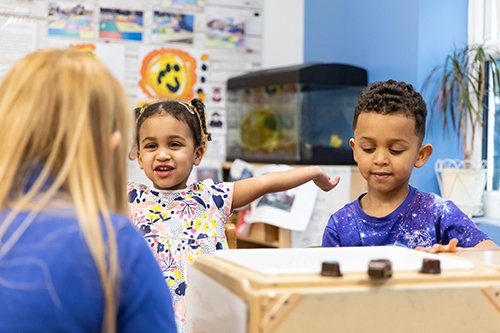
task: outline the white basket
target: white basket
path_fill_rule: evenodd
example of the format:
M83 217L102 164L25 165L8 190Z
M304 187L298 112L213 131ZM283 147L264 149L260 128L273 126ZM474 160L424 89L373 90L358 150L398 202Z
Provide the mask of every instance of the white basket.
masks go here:
M483 160L479 161L461 161L448 159L437 160L435 166L435 170L439 185L441 196L446 199L453 201L463 212L469 216L478 216L483 215L483 205L482 198L486 183L486 171L487 161Z

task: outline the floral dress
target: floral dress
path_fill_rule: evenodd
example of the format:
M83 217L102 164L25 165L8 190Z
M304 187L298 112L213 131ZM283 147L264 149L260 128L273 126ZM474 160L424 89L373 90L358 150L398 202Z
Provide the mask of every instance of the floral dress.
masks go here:
M171 191L159 190L145 185L132 183L128 183L128 196L132 223L144 236L156 257L171 292L179 332L184 332L186 309L186 287L187 261L192 262L197 257L203 255L211 255L217 250L228 248L226 237L224 231L226 218L230 216L233 193L233 183L214 183L210 178L193 184L185 189Z

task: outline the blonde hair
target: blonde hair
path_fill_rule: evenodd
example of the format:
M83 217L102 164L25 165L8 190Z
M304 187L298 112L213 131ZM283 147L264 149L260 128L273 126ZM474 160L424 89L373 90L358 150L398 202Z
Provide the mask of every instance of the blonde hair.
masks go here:
M23 210L30 210L30 213L13 235L0 245L0 260L9 250L41 210L57 197L65 196L75 208L81 230L97 267L103 287L105 303L102 330L108 332L116 331L116 322L119 279L119 267L116 240L110 217L110 211L128 215L125 186L126 182L126 161L128 142L122 141L115 150L111 151L110 138L115 131L119 131L125 141L129 138L129 117L126 98L122 87L101 62L90 57L84 52L72 50L38 50L22 59L8 72L0 86L0 185L0 210L11 209L10 213L0 225L0 241L18 213ZM34 184L25 192L28 177L36 177Z

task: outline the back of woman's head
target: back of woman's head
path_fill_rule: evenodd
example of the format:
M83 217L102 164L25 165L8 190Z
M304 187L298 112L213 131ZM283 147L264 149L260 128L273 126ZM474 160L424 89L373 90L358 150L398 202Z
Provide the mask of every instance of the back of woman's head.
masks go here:
M10 214L0 222L0 240L20 209L32 211L23 222L23 226L29 225L38 212L48 207L55 196L75 208L81 230L97 267L104 291L105 311L103 326L104 331L114 331L116 320L116 290L119 273L116 242L109 212L127 213L126 190L125 192L127 142L120 142L114 151L109 145L115 131L120 132L123 140L128 138L128 115L126 98L121 86L100 61L92 58L83 52L72 50L39 50L23 58L7 73L0 86L0 183L0 209L12 208ZM12 247L23 232L21 226L9 239L8 245ZM9 250L4 242L0 247L0 259Z
M33 169L44 165L46 171L50 171L51 175L40 174L41 178L53 177L58 189L71 194L78 190L96 191L95 195L103 195L112 210L126 212L126 207L123 186L126 180L125 169L126 143L120 144L112 159L110 155L109 140L113 131L121 131L124 139L128 138L127 131L128 121L126 100L121 86L113 77L101 62L90 57L83 52L70 50L39 50L20 60L5 77L0 88L0 139L3 143L0 148L0 180L5 185L0 191L0 202L3 209L11 199L18 199L26 187L27 176L33 176ZM42 186L46 179L41 179Z

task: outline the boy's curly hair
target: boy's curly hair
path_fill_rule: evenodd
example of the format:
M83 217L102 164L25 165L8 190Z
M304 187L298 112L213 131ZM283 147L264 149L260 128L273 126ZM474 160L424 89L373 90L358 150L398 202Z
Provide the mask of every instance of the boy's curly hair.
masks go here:
M421 144L425 136L425 131L427 112L426 104L420 93L416 92L411 84L400 82L391 79L387 81L379 81L371 83L366 90L362 92L355 110L353 122L353 132L356 128L359 115L363 113L371 112L384 115L391 114L401 114L407 117L415 120L415 126L414 133L419 138Z

